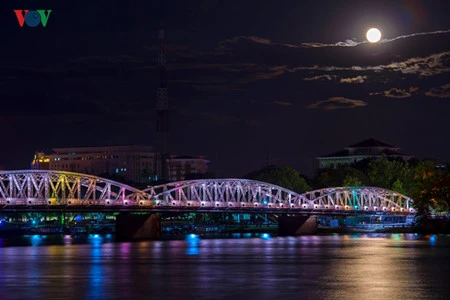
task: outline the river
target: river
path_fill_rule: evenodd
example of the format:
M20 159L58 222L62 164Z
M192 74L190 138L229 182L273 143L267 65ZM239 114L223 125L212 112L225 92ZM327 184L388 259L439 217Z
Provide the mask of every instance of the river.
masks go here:
M230 300L273 299L450 299L450 290L448 278L450 271L450 235L384 234L369 234L327 235L288 237L271 237L267 234L253 235L236 234L227 238L201 238L196 235L189 235L185 238L154 241L128 242L114 242L112 235L68 236L26 236L18 238L0 238L0 299L225 299Z

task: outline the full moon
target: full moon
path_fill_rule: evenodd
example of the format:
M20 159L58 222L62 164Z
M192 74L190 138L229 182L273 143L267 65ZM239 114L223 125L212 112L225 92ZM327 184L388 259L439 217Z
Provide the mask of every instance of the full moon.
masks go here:
M368 30L366 34L367 39L370 43L374 43L378 42L381 38L381 31L376 28L372 28Z

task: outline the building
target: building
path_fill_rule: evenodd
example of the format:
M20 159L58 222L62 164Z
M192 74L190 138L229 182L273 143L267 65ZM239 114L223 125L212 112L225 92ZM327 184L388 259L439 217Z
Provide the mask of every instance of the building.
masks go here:
M372 138L370 138L347 147L339 151L323 156L317 157L320 169L329 168L338 168L342 166L347 166L366 159L376 159L384 155L389 158L407 160L413 157L399 152L400 148L385 142Z
M35 154L31 164L31 169L45 170L49 170L50 168L50 158L46 157L45 153L41 152L40 152L35 153Z
M114 176L121 177L128 182L143 184L150 183L159 179L162 172L159 154L154 151L153 147L147 146L104 146L100 147L55 148L51 154L46 154L41 152L37 153L31 163L31 169L68 171L94 175L99 176ZM208 161L202 157L179 158L174 155L172 167L172 157L168 158L167 165L169 169L167 173L171 174L170 181L176 181L183 180L185 175L191 173L206 173Z
M170 178L178 178L175 180L182 180L186 179L186 175L191 174L205 174L208 169L208 164L207 166L208 161L201 157L200 158L196 157L188 156L173 156L170 160L169 174Z

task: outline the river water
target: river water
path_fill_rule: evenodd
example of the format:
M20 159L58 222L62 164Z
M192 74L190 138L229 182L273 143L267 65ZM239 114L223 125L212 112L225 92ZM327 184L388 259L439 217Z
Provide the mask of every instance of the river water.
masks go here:
M114 242L113 237L93 235L83 237L61 236L26 236L19 238L0 238L0 300L16 299L225 299L229 300L274 299L450 299L449 275L450 271L450 235L386 234L362 234L285 237L271 237L267 235L235 235L229 238L200 238L194 235L189 235L182 239L134 242Z

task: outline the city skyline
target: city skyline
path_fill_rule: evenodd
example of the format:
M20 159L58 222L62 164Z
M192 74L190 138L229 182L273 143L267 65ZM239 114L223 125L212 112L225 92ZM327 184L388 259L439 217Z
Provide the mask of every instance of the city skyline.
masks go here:
M246 1L237 5L221 1L198 1L192 4L181 1L137 1L126 5L121 2L92 3L80 1L75 4L65 4L54 1L2 3L0 21L5 33L0 62L0 79L2 106L0 117L4 130L4 145L1 151L0 165L10 169L26 169L35 151L66 147L143 144L156 147L156 89L159 84L157 32L162 20L166 32L169 106L170 110L170 153L204 156L211 161L210 170L221 177L240 176L269 164L287 164L310 176L317 164L315 158L370 137L391 143L419 159L429 157L450 161L446 135L450 122L446 117L450 110L450 21L446 15L450 4L444 1L347 1L344 5L331 1L290 1L272 2L262 5L255 1ZM45 27L19 27L13 9L52 9ZM378 27L382 33L381 42L371 44L366 41L365 34L370 27Z

